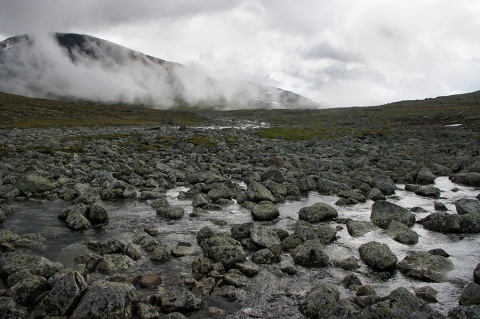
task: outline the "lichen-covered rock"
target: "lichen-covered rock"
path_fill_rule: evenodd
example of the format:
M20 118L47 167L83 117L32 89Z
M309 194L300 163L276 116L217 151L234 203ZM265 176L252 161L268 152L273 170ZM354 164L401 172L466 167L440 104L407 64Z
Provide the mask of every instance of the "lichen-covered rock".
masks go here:
M428 184L433 184L437 176L434 175L428 168L424 167L422 167L418 172L416 178L416 183L425 185Z
M366 234L371 231L375 230L376 226L373 223L369 222L352 220L348 220L346 224L348 233L352 236L355 237L360 237Z
M274 246L281 246L281 241L274 229L272 229L256 223L252 225L250 232L250 236L255 243L260 247L266 247L266 248Z
M18 305L12 297L10 297L0 296L0 313L3 319L22 319L26 318L27 314L27 308L22 306Z
M311 223L315 223L332 219L338 217L338 213L336 209L329 205L324 203L317 203L310 206L301 208L298 213L299 213L299 219Z
M469 283L463 290L460 296L459 301L459 305L462 306L480 305L480 285L473 283Z
M263 201L256 205L251 209L252 216L254 220L261 221L268 221L276 219L279 215L279 211L277 206L273 203L269 201Z
M413 226L415 222L415 216L409 211L405 208L390 202L382 200L379 200L374 203L372 207L371 218L372 222L380 228L387 229L391 221L395 220L404 224L409 227Z
M367 243L360 246L359 249L360 256L365 263L370 267L377 270L385 271L389 271L394 269L398 260L397 258L389 248L386 244L380 243L373 241Z
M97 266L97 270L106 272L110 271L123 270L127 270L135 266L135 262L129 257L125 255L117 254L107 254L101 257L103 258L99 262Z
M413 252L409 254L397 265L400 271L406 275L413 278L428 282L441 282L445 280L446 273L454 268L453 263L447 258L437 255L433 255L427 252Z
M183 288L168 288L163 286L159 286L155 295L156 303L162 310L162 311L166 313L181 312L179 313L189 312L202 309L205 305L205 302L198 298L191 292Z
M480 217L480 200L472 198L463 198L456 201L455 202L455 206L458 214L461 215L470 214L468 215L476 216Z
M480 305L472 305L470 306L460 306L456 307L448 312L448 318L451 319L476 319L480 318Z
M359 267L358 261L355 257L351 256L337 261L334 261L335 266L341 268L345 270L353 270Z
M108 223L109 218L108 213L105 207L98 203L96 203L92 205L88 211L88 219L91 223L95 225L98 224L103 224Z
M245 193L247 197L248 200L252 202L258 203L262 201L268 201L275 202L275 198L272 194L265 186L258 182L252 181L249 184Z
M330 243L335 240L337 232L334 228L324 225L313 225L307 222L299 220L294 227L294 231L293 235L297 237L302 241L313 239L319 239L324 246Z
M169 219L179 219L183 217L185 213L184 208L179 206L171 206L167 207L159 208L156 211L157 215Z
M324 283L314 288L308 293L304 302L300 305L299 309L307 318L320 319L325 318L329 316L331 310L340 299L340 294L338 290L333 284Z
M246 257L245 253L240 243L236 240L230 237L218 235L215 235L206 239L201 242L201 246L204 252L205 256L211 259L215 262L221 262L224 266L228 268L232 266L237 262L245 261Z
M29 174L19 177L16 182L15 186L21 193L26 194L31 193L35 194L36 193L40 193L52 190L55 188L54 184L50 181L44 177L34 174Z
M451 180L456 183L463 184L469 186L480 186L480 173L476 172L467 172L465 173L458 173L452 176L451 175Z
M307 267L324 267L328 266L329 261L329 257L325 252L321 241L317 239L312 239L304 242L295 248L292 253L293 258L296 264Z
M264 248L264 249L259 250L252 255L252 261L258 264L271 264L277 262L278 260L277 256L271 251L268 249Z
M28 271L32 274L48 278L60 270L64 267L61 263L51 261L44 257L39 256L35 255L16 252L9 252L3 253L0 257L0 272L3 276L7 277L17 272L22 271Z
M387 230L387 234L394 240L403 244L410 245L414 245L418 243L418 241L419 237L417 233L409 228L404 224L395 220L390 223L390 224Z
M440 189L437 188L432 185L425 185L420 187L415 190L415 194L421 196L425 197L438 198L440 197L441 193Z
M372 187L379 189L383 194L387 195L391 195L395 193L396 187L395 183L394 182L391 177L383 175L378 176L373 179L372 183Z
M75 230L84 230L88 229L92 227L92 223L81 213L77 211L73 211L68 214L66 221L66 222L69 227Z
M30 307L35 304L36 301L40 295L49 290L49 286L47 281L44 277L35 275L31 275L26 277L13 285L6 294L14 298L15 302L21 305L26 307Z
M100 280L93 283L84 294L70 318L73 319L111 319L118 318L123 319L132 317L134 308L137 300L137 295L134 286L130 284L105 281L104 280Z

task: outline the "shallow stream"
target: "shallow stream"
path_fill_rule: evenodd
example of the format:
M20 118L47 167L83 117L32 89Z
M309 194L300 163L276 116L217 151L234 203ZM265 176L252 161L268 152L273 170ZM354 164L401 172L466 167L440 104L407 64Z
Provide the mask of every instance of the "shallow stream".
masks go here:
M74 266L73 257L89 252L84 243L90 240L105 240L113 238L130 238L133 234L146 228L157 228L160 234L155 238L160 242L176 246L179 242L192 244L191 255L179 258L173 257L171 261L158 264L143 258L137 262L138 270L156 270L161 273L166 285L180 285L184 276L190 274L192 261L201 251L196 242L196 232L206 225L223 232L229 232L232 224L248 222L252 220L250 212L236 203L226 206L220 211L212 211L204 216L192 218L187 215L192 211L191 200L178 200L178 194L186 188L176 188L166 193L171 204L183 206L186 212L185 217L175 221L169 221L157 216L154 209L146 202L131 200L109 201L103 203L109 212L110 220L107 226L80 232L70 230L63 222L57 219L57 214L71 204L62 201L46 202L26 202L13 204L16 210L1 227L20 234L37 233L45 238L45 248L36 253L55 261L59 261L68 266ZM420 236L418 245L409 246L398 243L389 237L384 230L378 229L358 238L350 237L344 224L329 222L329 226L343 228L338 231L339 240L325 247L331 261L353 256L360 260L358 247L362 244L373 240L388 244L400 262L410 251L425 251L440 247L450 254L455 267L449 274L449 281L442 283L427 283L411 279L397 271L390 279L385 279L372 272L363 262L355 272L364 284L369 284L374 287L379 295L386 295L396 287L405 287L413 292L413 288L428 285L438 291L438 303L431 306L444 313L457 306L460 293L465 284L472 281L472 271L480 260L480 235L459 235L430 232L417 223L413 228ZM251 284L240 291L237 302L230 302L211 297L205 299L209 306L215 306L239 318L277 318L282 317L303 318L297 307L297 301L321 280L337 284L343 297L354 296L353 292L345 289L338 283L351 272L330 266L325 268L309 269L298 266L299 274L291 276L283 275L278 264L261 266L265 270L251 280ZM264 225L283 228L292 233L292 226L298 219L298 212L300 208L319 202L324 202L336 207L339 219L346 218L369 221L372 201L351 206L339 207L334 205L338 196L324 196L312 191L308 197L300 201L288 202L279 205L280 217L276 222L268 222ZM434 185L442 191L441 199L424 198L403 190L403 184L388 200L407 208L422 207L428 212L416 215L418 221L434 211L434 201L442 201L451 212L455 212L454 200L464 197L474 198L480 191L471 188L453 184L447 177L439 177ZM280 265L293 263L290 254L283 254ZM189 315L192 318L199 318L206 315L206 310Z

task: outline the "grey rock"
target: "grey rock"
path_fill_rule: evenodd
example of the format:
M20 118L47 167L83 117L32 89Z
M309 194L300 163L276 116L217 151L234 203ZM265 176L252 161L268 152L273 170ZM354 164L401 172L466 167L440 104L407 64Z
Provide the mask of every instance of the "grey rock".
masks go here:
M352 273L343 278L340 283L341 284L346 288L350 290L357 290L362 284L361 280L358 277L358 276Z
M276 219L279 215L279 211L277 206L271 202L267 201L263 201L259 203L260 204L254 206L251 210L252 216L254 220L263 221L268 221Z
M480 200L472 198L463 198L456 201L455 202L455 206L458 214L461 215L465 215L467 214L480 217Z
M64 266L60 263L51 261L44 257L39 256L31 254L22 253L18 252L7 252L0 255L0 272L3 276L7 277L17 272L25 270L32 274L48 278L57 272L61 270Z
M287 181L287 180L281 171L274 167L269 167L271 168L268 168L260 174L261 180L264 181L271 179L274 181L278 183L283 183Z
M202 309L205 305L205 302L198 298L191 292L183 288L168 288L160 285L157 289L155 296L156 302L163 312L168 313L180 312L181 313L185 312L189 312Z
M0 198L2 198L8 200L14 199L16 197L20 195L20 190L16 188L11 184L2 184L4 185L0 185Z
M335 240L336 236L337 230L331 227L323 225L313 225L307 222L299 220L294 226L294 235L302 241L314 239L319 239L324 246L330 243Z
M247 262L240 262L235 264L235 268L237 269L245 275L245 276L250 277L256 276L260 272L260 268L254 263L246 261Z
M301 208L299 212L299 219L306 221L310 223L316 223L322 221L326 221L338 217L338 213L335 208L327 204L323 203L316 203L316 204L306 207Z
M126 198L134 198L138 196L138 191L135 186L131 185L129 185L124 189L123 193L123 197Z
M433 303L438 302L436 298L437 294L437 291L431 287L429 286L422 286L424 287L419 287L414 289L415 295L420 298L430 303Z
M86 318L97 319L118 318L122 319L127 318L131 318L133 314L135 304L137 300L137 295L134 287L130 284L105 281L101 280L95 282L90 286L81 299L78 305L71 315L70 319L82 319Z
M106 271L104 272L123 270L127 270L135 266L135 262L129 257L124 255L116 254L108 254L104 255L97 265L97 270L100 271Z
M413 252L409 254L401 261L397 265L400 271L407 276L427 282L442 282L446 280L446 273L454 268L453 263L448 259L442 256L437 255L433 255L427 252Z
M15 302L22 306L29 307L36 304L36 301L40 295L49 290L49 286L47 281L44 277L36 275L30 275L16 283L7 291L7 295L14 297Z
M358 268L359 266L358 261L355 257L351 256L334 262L335 266L341 268L345 270L353 270Z
M183 217L185 212L183 207L178 206L168 206L170 207L162 208L158 208L155 213L159 216L169 219L179 219Z
M329 257L325 252L321 241L317 239L312 239L304 242L295 248L292 253L293 258L296 264L307 267L324 267L328 266L329 261Z
M250 237L250 231L253 224L252 222L246 222L248 223L237 224L233 224L231 227L231 235L234 239L239 240Z
M155 245L150 247L147 251L150 260L156 262L164 262L170 259L172 254L172 250L170 246L162 244L157 244Z
M84 230L88 229L92 227L92 223L81 213L77 211L71 211L68 215L66 221L67 225L71 228L75 230Z
M208 196L210 197L212 201L216 201L220 199L230 199L234 196L234 192L228 187L224 184L219 184L216 186L208 192Z
M7 218L5 213L1 208L0 211L0 223L3 223L6 219Z
M348 184L342 183L324 178L319 178L317 182L317 190L320 194L331 195L336 194L343 191L347 191L351 189L351 188Z
M433 255L437 255L442 256L447 258L450 257L450 254L449 254L444 250L440 248L434 248L436 249L432 249L427 252Z
M423 225L426 229L439 232L450 233L480 233L480 217L474 215L468 214L461 215L455 214L450 214L443 212L437 212L427 216L418 222Z
M395 204L388 201L379 200L374 203L372 207L371 218L372 222L380 228L387 229L390 223L395 220L404 224L409 227L413 226L415 222L415 215L408 211L407 209Z
M372 200L374 201L381 200L385 200L386 198L384 193L379 189L375 187L371 189L367 196L367 198Z
M76 271L68 271L59 278L55 283L53 287L43 299L35 311L35 313L47 313L51 315L64 316L68 314L78 302L88 286L82 275Z
M224 273L223 279L226 284L231 285L238 288L239 287L243 287L248 285L249 283L249 279L242 273L239 270L235 269L230 269L225 275Z
M425 197L438 198L440 197L441 193L440 189L437 188L432 185L426 185L420 187L415 190L415 194L421 196Z
M199 193L194 196L194 198L192 204L193 207L203 207L209 204L209 203L208 199L206 195L202 193Z
M373 223L369 222L352 220L348 220L346 224L348 233L352 236L355 237L360 237L366 234L371 231L375 230L376 226Z
M464 173L458 173L450 177L451 180L456 183L465 185L469 186L473 186L475 187L480 186L480 173L476 172L468 172Z
M137 315L138 315L140 319L160 319L160 315L155 306L152 305L147 303L141 302L139 302L136 307L137 309Z
M380 243L373 241L367 243L360 246L359 249L360 256L365 263L370 267L376 270L385 271L389 271L395 269L398 259L389 248L386 244Z
M379 189L383 194L387 195L391 195L395 193L396 187L395 183L394 182L391 177L383 175L378 176L373 179L372 183L372 187Z
M307 295L304 302L299 306L299 311L303 314L308 318L320 319L328 317L332 309L340 299L340 294L337 288L333 284L324 283L312 289Z
M192 272L194 273L206 275L207 274L213 269L213 266L214 262L210 259L205 257L199 256L197 256L192 263Z
M434 209L437 211L448 211L448 209L444 203L435 201L434 204Z
M250 236L252 239L258 246L266 248L274 246L281 246L281 241L274 229L272 229L256 223L251 226Z
M264 248L256 252L252 255L252 261L257 264L271 264L277 262L278 260L277 256L268 249Z
M357 202L366 202L366 200L367 198L363 195L361 191L357 189L353 189L355 190L343 191L338 193L337 195L340 197L348 199L352 199L356 201Z
M480 263L479 263L474 270L473 274L475 283L480 284Z
M480 305L480 285L473 283L469 283L463 290L460 296L459 301L459 305L462 306Z
M451 319L480 319L480 305L473 305L469 306L460 306L456 307L448 312L448 318Z
M428 184L433 184L437 176L434 175L428 168L424 167L422 167L418 172L416 178L416 183L425 185Z
M263 201L268 201L275 202L275 198L272 194L265 186L258 182L251 182L248 186L246 192L245 192L248 200L257 203Z
M246 260L245 253L240 243L233 238L219 235L215 235L202 241L201 246L203 250L206 257L211 259L215 262L220 262L227 268L231 267L237 262L241 262Z
M16 181L15 186L20 192L24 194L31 193L35 194L36 193L40 193L48 191L53 190L55 187L53 183L47 179L41 176L34 174L30 174L28 175L22 176Z
M387 234L393 239L398 242L408 245L414 245L418 243L418 241L419 237L417 233L406 226L406 225L395 220L393 220L390 224L387 230Z
M27 314L27 308L21 306L16 303L12 297L0 296L0 313L2 314L2 318L7 319L22 319L26 318Z
M98 203L96 203L92 205L88 211L88 219L91 223L95 225L108 223L109 218L108 213L105 207Z

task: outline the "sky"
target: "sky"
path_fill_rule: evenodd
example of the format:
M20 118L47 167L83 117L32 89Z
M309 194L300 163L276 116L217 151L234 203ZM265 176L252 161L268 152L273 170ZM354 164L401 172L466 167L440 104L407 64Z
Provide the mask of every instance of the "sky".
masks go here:
M138 0L134 1L118 0L0 0L0 41L19 34L45 32L71 32L92 35L156 57L194 67L217 79L245 80L289 90L318 102L325 107L358 106L377 105L401 100L420 99L480 90L480 0L287 0Z

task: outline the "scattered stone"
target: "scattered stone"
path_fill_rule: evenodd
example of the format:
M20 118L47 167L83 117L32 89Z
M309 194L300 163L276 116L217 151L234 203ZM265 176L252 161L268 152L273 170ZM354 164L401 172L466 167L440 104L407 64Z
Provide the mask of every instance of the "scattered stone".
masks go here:
M170 206L168 207L159 208L155 211L157 215L168 219L179 219L183 217L185 213L185 212L183 207L175 206Z
M299 310L308 318L324 318L328 317L330 311L340 299L340 294L337 288L333 284L324 283L312 289L307 295L304 302L299 306Z
M435 201L434 204L434 209L437 211L448 211L448 209L444 203Z
M437 293L437 291L431 287L429 286L422 286L424 287L419 287L414 289L415 295L420 298L430 303L435 303L439 301L436 299Z
M50 181L44 177L34 174L28 174L18 178L14 186L23 194L33 193L31 194L41 193L55 189L55 185Z
M460 296L459 301L459 305L462 306L480 305L480 285L473 283L469 283L463 290Z
M345 270L353 270L358 268L359 266L358 261L355 257L351 256L344 259L337 261L334 262L335 266L341 268Z
M371 231L375 230L376 226L373 223L369 222L352 220L348 220L346 224L348 233L352 236L355 237L360 237L366 234Z
M323 246L321 241L317 239L312 239L304 242L295 248L292 255L296 264L307 267L324 267L328 266L329 260L328 256L323 249Z
M416 183L425 185L428 184L433 184L437 176L434 175L428 168L424 167L422 167L418 172L416 178Z
M316 204L306 207L301 208L299 212L299 219L311 223L317 223L322 221L326 221L338 217L338 213L336 209L327 204L323 203L316 203Z
M161 307L162 311L166 313L180 312L180 313L193 311L202 309L205 305L205 302L198 298L191 292L183 288L168 288L163 286L159 286L155 295L157 305Z
M479 263L474 270L473 274L475 283L479 284L480 286L480 263Z
M261 221L268 221L276 219L279 215L279 211L277 206L271 202L269 201L263 201L259 203L260 204L254 206L251 210L252 216L254 220Z
M463 198L456 201L455 202L455 206L458 214L461 215L466 215L466 214L479 217L480 219L480 200L471 198Z
M257 264L271 264L277 262L278 260L277 256L268 249L265 248L260 250L256 252L252 255L252 261L256 263Z
M427 282L443 282L446 278L446 273L454 268L453 263L448 259L442 256L437 255L433 255L427 252L411 252L402 261L397 264L397 266L401 272L407 276Z
M421 196L435 198L439 198L441 194L441 193L440 189L437 188L432 185L424 185L426 186L422 186L415 190L415 194Z
M233 238L219 235L217 235L206 239L201 242L201 246L204 252L205 256L211 259L215 262L220 262L227 268L232 267L235 263L245 261L246 257L245 253L240 243Z
M383 194L387 195L391 195L395 194L396 186L394 182L391 177L383 175L378 176L373 179L372 183L372 187L379 189Z
M372 207L371 218L372 222L380 228L387 229L390 223L395 220L404 224L409 227L413 226L415 222L415 216L405 208L390 202L386 201L379 200L374 203Z
M427 252L433 255L436 255L445 257L447 258L451 256L444 250L440 248L434 248L436 249L432 249Z
M408 245L414 245L418 243L418 241L419 237L417 233L406 226L406 225L395 220L393 220L390 224L387 230L387 234L393 239L398 242Z
M275 202L275 198L272 194L265 186L258 182L252 181L248 186L247 190L246 191L246 195L249 201L251 201L257 203L264 201L266 201Z
M106 209L103 205L96 203L92 205L88 211L88 219L91 223L95 225L98 224L103 224L108 223L109 217Z
M395 269L398 259L391 251L387 245L373 241L367 243L360 246L359 249L360 256L365 263L370 267L376 270L385 271L389 271Z
M161 276L157 273L152 272L148 272L139 276L137 281L140 287L143 288L152 288L157 286L161 284L162 280Z

